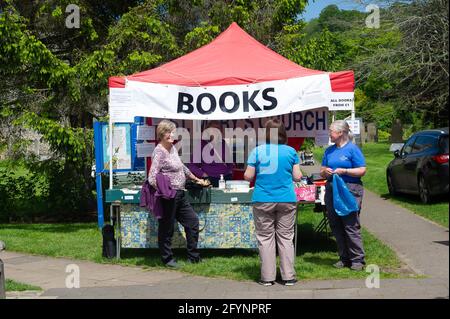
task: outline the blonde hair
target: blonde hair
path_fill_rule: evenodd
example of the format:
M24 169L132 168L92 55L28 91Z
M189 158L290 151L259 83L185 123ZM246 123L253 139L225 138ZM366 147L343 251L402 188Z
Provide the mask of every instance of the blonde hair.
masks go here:
M352 133L348 124L345 120L336 120L330 124L330 129L332 129L336 131L342 132L346 137L349 141L353 141L353 133Z
M158 125L156 130L157 134L157 138L158 140L162 140L162 139L166 133L171 132L176 129L176 125L172 122L168 120L162 120Z

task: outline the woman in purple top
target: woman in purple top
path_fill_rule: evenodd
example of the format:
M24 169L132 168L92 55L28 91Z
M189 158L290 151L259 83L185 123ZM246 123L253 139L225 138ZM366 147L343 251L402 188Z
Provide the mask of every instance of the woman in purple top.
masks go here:
M192 173L198 177L208 179L213 187L218 187L219 181L222 174L225 180L232 180L232 172L233 166L231 154L227 144L223 138L223 131L220 121L214 120L208 122L207 129L209 131L211 138L209 141L201 140L201 163L194 163L192 160L190 165L189 163L189 168L192 172ZM228 158L231 163L226 163Z
M153 187L157 188L156 175L160 173L168 177L172 188L176 190L176 196L172 199L167 199L161 198L163 213L162 218L158 219L158 245L161 253L161 257L164 264L169 267L179 267L173 256L171 248L172 237L174 232L175 219L182 224L185 230L187 243L188 257L189 262L196 263L200 261L199 253L197 247L199 232L199 220L197 215L186 198L184 191L186 177L195 180L198 184L203 184L204 182L192 174L188 168L182 163L174 144L176 125L172 122L163 119L157 127L157 136L159 143L154 150L152 158L152 163L149 174L149 182Z

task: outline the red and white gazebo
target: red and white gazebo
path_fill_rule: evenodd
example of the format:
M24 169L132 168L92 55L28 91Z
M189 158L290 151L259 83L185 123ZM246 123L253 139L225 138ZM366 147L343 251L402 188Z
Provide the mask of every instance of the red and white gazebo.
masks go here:
M331 110L353 110L354 71L328 72L305 68L287 59L260 43L234 23L228 28L210 43L179 58L153 69L127 76L109 78L110 96L114 99L116 89L124 88L131 89L133 93L133 105L129 111L137 116L158 117L177 119L235 119L265 117L327 106ZM351 103L339 104L339 100Z
M255 119L283 115L327 107L329 111L344 110L351 111L354 118L353 96L354 84L354 71L328 72L306 68L296 64L258 42L234 22L228 28L210 43L181 57L153 69L126 76L109 77L109 88L110 122L133 122L135 116L148 117L147 124L152 124L150 118L164 118L176 120L220 120ZM289 135L288 144L297 148L303 143L304 135Z

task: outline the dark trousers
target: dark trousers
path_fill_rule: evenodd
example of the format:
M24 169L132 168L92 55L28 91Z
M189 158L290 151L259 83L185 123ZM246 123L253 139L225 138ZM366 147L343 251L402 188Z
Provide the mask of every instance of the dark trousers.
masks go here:
M333 200L332 183L328 181L326 185L325 201L330 227L337 243L338 253L342 262L347 264L356 263L365 264L365 254L362 241L360 219L359 217L360 211L348 214L347 216L338 216L334 209ZM361 206L364 189L361 184L351 183L346 183L347 187L354 196L358 203L360 210Z
M158 231L158 245L160 250L162 261L166 263L173 259L173 255L171 247L175 224L176 219L184 228L186 235L188 258L193 261L198 261L200 257L197 247L199 235L199 220L197 215L190 204L187 200L182 190L178 190L176 194L175 198L167 200L162 198L163 217L158 220L159 224Z

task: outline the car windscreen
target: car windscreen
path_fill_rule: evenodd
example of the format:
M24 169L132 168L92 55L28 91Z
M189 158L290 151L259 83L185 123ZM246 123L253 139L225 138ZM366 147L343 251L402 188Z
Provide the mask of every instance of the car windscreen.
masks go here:
M445 154L449 154L449 136L447 135L442 135L440 139L440 146L441 152Z

